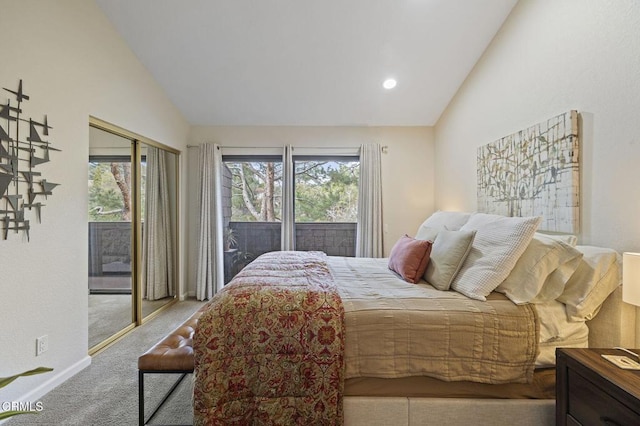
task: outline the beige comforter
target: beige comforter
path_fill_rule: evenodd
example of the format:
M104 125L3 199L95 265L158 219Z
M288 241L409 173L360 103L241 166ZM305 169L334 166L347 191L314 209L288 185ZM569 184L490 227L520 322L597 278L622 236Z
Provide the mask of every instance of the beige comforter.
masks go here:
M387 259L330 258L316 253L282 252L263 255L257 259L211 300L208 308L199 319L193 342L195 359L194 416L196 425L231 424L341 424L344 379L354 377L373 377L390 378L425 375L447 381L471 381L485 383L527 382L531 380L537 351L538 333L535 309L530 305L517 306L505 298L491 298L486 302L474 301L454 292L440 292L425 284L409 284L397 278L387 267Z
M345 309L345 378L362 377L393 378L424 375L447 381L470 381L493 384L531 382L533 375L534 365L538 350L538 325L535 308L531 305L517 306L500 294L492 294L487 302L472 300L453 291L445 292L436 290L427 284L408 284L387 269L387 259L373 259L328 257L328 262Z

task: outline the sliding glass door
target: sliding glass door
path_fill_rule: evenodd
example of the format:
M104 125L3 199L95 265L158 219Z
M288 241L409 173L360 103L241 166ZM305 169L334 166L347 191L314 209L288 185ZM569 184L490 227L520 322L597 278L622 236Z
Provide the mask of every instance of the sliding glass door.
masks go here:
M88 288L89 292L89 348L94 347L130 326L134 323L132 299L132 225L133 205L131 181L132 177L131 141L120 136L91 127L88 186L89 196L88 216L89 258Z
M222 194L224 237L225 283L229 281L251 260L265 252L281 250L283 165L282 156L236 155L223 155ZM294 191L295 249L302 251L321 250L329 255L342 256L355 256L360 162L358 156L350 155L299 155L294 157Z
M178 176L179 152L113 125L92 118L90 128L89 193L89 349L93 353L152 316L159 309L176 300L178 269L177 255L178 191Z
M294 156L294 186L295 244L296 250L305 251L320 250L331 256L355 256L358 202L358 186L360 166L359 157L339 156Z

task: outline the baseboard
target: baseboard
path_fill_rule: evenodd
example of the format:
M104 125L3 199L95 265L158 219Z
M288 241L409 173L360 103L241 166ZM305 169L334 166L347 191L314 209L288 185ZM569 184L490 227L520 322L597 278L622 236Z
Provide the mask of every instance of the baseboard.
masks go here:
M75 375L91 364L91 357L87 355L87 356L41 384L34 389L15 399L16 402L36 402L49 392ZM0 425L11 420L10 418L4 420L0 420Z
M51 378L32 390L17 399L18 402L32 401L36 401L41 398L49 392L75 375L91 364L91 357L87 355L87 356Z

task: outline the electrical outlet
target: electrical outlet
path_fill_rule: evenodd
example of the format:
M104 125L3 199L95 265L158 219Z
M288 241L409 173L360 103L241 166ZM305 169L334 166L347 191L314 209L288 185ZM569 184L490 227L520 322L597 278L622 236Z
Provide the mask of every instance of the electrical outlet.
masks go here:
M42 354L48 350L49 344L48 339L48 335L44 335L36 339L36 356L42 355Z

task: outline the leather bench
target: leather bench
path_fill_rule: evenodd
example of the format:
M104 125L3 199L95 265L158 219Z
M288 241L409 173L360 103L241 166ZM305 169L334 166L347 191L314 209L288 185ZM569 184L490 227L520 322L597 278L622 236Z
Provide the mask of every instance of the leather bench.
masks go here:
M154 416L179 385L187 374L193 373L194 367L194 360L192 340L198 319L207 308L207 303L177 328L157 343L138 358L139 400L139 422L141 426L146 425ZM147 420L145 420L144 407L144 374L180 374L180 376L154 410Z

